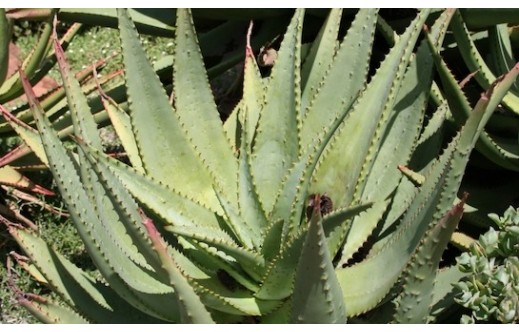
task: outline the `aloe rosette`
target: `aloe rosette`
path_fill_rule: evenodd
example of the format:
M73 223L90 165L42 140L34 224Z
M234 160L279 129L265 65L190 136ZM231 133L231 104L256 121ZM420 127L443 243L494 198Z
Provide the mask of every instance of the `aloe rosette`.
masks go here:
M225 123L220 120L207 78L190 11L177 9L172 96L167 95L141 47L135 27L126 10L117 10L124 58L128 113L103 94L104 105L128 155L130 166L104 155L93 116L59 46L55 46L74 126L74 147L65 147L41 110L27 79L23 81L38 128L32 130L13 120L14 129L27 131L26 142L51 169L74 223L102 278L95 280L30 231L10 226L10 230L41 275L62 300L59 304L34 296L20 297L20 302L41 320L49 322L172 322L191 323L260 322L343 323L350 319L364 321L376 309L379 320L414 323L435 320L453 300L451 283L463 275L455 269L438 269L440 258L462 215L466 196L454 203L468 158L486 121L517 76L518 66L495 82L472 111L462 129L442 149L440 132L449 106L446 100L428 121L424 120L437 52L454 11L444 11L420 45L416 46L429 10L420 11L371 76L368 70L378 14L376 9L360 9L343 39L337 41L342 10L332 9L316 39L302 57L303 10L296 10L285 34L269 77L261 77L250 45L245 51L243 97Z

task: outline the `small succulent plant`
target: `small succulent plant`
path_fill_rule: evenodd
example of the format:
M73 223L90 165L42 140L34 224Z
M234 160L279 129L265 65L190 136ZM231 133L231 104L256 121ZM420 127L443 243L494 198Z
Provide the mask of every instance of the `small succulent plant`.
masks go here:
M456 301L471 310L471 315L464 315L461 320L463 323L490 322L515 323L519 322L519 210L510 207L502 217L494 214L490 217L497 224L497 229L492 228L471 246L470 252L465 252L457 259L460 270L468 275L457 284L457 288L462 292Z
M445 147L439 134L450 105L445 100L428 122L424 121L435 65L442 67L438 49L455 10L444 11L419 45L419 37L430 10L421 10L397 40L372 76L368 70L378 14L376 9L360 9L343 40L337 40L342 11L334 8L307 53L301 53L304 10L296 10L282 41L269 77L262 78L250 45L246 46L243 97L225 123L220 120L207 78L190 10L178 9L176 20L172 95L167 95L140 45L136 29L126 10L117 10L124 60L128 109L127 113L112 99L101 93L105 107L127 153L130 166L103 154L95 120L77 82L71 74L56 37L54 45L68 99L74 131L73 146L65 146L40 107L23 72L21 76L38 129L27 126L0 108L7 120L52 172L74 224L103 279L93 279L32 232L5 222L33 264L29 272L45 280L51 289L60 295L64 303L55 303L40 297L18 293L19 302L44 322L159 322L210 323L214 322L345 323L350 319L365 320L375 311L377 321L413 323L435 321L453 300L451 284L464 275L454 268L438 269L442 254L462 215L466 196L455 199L470 154L489 117L519 73L518 65L494 82L481 97L463 126Z

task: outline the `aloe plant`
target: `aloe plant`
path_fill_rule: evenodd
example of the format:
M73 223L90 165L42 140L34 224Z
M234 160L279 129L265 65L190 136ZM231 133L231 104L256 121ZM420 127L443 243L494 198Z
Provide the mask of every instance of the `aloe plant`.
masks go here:
M342 10L331 10L317 38L303 58L301 40L304 10L297 10L288 26L269 77L262 78L249 42L245 56L243 98L225 123L221 122L210 89L190 10L178 9L176 20L172 95L168 97L140 45L136 30L127 10L117 10L124 60L128 113L107 95L100 95L128 155L130 166L103 154L95 120L55 38L54 45L70 107L74 131L73 147L65 146L43 112L26 77L20 73L38 129L32 129L0 110L41 160L49 166L74 223L102 277L99 281L82 271L32 232L4 221L31 260L29 272L49 285L62 298L62 304L17 291L19 302L44 322L172 322L193 323L258 322L343 323L349 320L416 323L439 320L454 302L452 283L464 276L454 268L438 269L443 252L462 215L466 195L454 203L468 158L487 120L519 74L519 65L495 82L481 98L462 127L443 150L440 132L450 105L445 100L426 124L424 118L432 81L435 60L440 65L438 49L455 10L444 11L413 54L429 10L421 10L386 55L375 74L369 75L370 57L378 15L376 9L359 10L344 39L337 41Z

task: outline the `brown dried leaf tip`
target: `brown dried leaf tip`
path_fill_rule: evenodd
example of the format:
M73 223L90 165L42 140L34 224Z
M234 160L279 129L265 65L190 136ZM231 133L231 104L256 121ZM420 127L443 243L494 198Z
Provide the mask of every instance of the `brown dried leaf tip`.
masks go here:
M329 213L333 210L333 203L331 199L331 198L324 194L312 194L308 196L308 201L306 209L306 212L307 220L310 220L314 206L318 203L320 208L321 215L323 216Z

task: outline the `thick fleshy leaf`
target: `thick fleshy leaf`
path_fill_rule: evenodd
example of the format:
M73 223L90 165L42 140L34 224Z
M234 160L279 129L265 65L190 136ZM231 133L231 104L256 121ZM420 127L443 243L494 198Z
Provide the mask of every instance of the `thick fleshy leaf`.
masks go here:
M258 194L267 213L272 211L275 197L288 170L297 159L299 152L298 131L300 120L300 68L299 70L303 10L297 10L288 28L281 46L266 89L264 105L260 117L255 139L252 157L252 171L258 187Z
M154 179L158 179L167 185L182 188L182 192L189 197L195 197L212 207L218 206L218 202L215 196L211 185L212 181L208 171L197 157L168 98L157 75L148 60L138 38L137 32L126 11L118 10L119 26L123 52L123 57L126 70L126 80L128 99L130 103L130 115L133 130L144 170Z
M361 190L364 186L365 177L373 162L374 155L381 141L384 128L389 124L388 119L391 112L393 103L399 90L403 76L408 66L408 62L424 21L429 13L422 10L388 54L365 90L361 95L347 115L342 126L338 129L328 147L324 152L316 169L311 187L311 192L326 193L337 206L348 206L352 201L356 192Z
M334 323L346 323L346 313L345 304L341 294L341 287L338 282L332 262L333 257L329 255L322 223L322 218L320 208L320 196L315 194L312 215L310 219L310 225L302 249L296 271L292 301L292 322L297 323L309 323L313 324Z
M54 195L54 193L36 184L22 174L12 167L8 165L0 167L0 183L5 184L9 186L15 187L41 194L46 195Z
M360 196L361 201L374 201L380 199L385 199L394 191L400 180L401 175L398 166L408 164L412 153L415 149L417 141L422 129L422 123L426 109L432 82L434 62L431 56L431 52L426 41L422 41L415 55L411 58L407 70L402 79L401 86L394 101L394 105L388 120L390 124L383 133L383 140L371 166L365 185ZM441 45L454 10L445 10L431 28L431 37L437 45Z
M480 152L493 162L503 167L513 170L519 170L519 147L514 140L510 142L505 141L507 140L495 135L491 135L483 131L480 136L477 146L478 151ZM433 52L434 59L438 68L443 85L446 87L445 92L446 97L455 120L460 124L467 119L471 112L471 108L469 103L460 87L444 61L437 52ZM511 94L507 93L508 97ZM512 72L515 70L513 67Z
M117 160L108 157L102 153L87 146L81 145L89 152L85 155L90 159L92 164L102 163L106 168L110 170L136 199L150 209L163 218L166 224L177 225L197 225L213 227L218 227L217 211L213 211L200 203L187 197L181 193L177 192L174 187L171 188L144 175L136 171L132 168Z
M471 151L475 145L478 137L493 111L519 73L519 65L499 81L495 83L495 88L483 95L471 114L462 130L452 141L437 162L432 165L429 172L425 176L426 180L412 201L397 229L378 252L358 264L344 269L337 270L337 274L343 290L349 316L360 314L374 307L390 290L400 275L427 228L439 222L450 208L458 190ZM384 276L375 283L369 282L369 276L374 274Z
M317 59L315 77L310 77L303 93L303 121L301 131L301 150L305 151L315 138L319 136L321 131L332 123L336 117L350 109L358 94L365 86L374 34L378 9L360 9L340 46L331 59L321 59L328 56L323 54ZM331 22L337 20L330 16ZM329 15L338 15L335 11ZM325 47L330 49L329 44ZM311 74L314 75L314 68Z
M243 228L245 232L249 231L248 236L254 247L258 250L261 245L261 237L262 231L266 228L268 221L260 200L258 196L254 179L252 175L250 160L249 139L249 116L247 110L243 117L244 119L242 133L239 159L238 188L238 203L241 217L244 222Z
M202 57L198 44L190 10L185 9L177 9L177 33L175 39L175 50L173 68L174 102L180 125L190 143L218 186L222 191L226 199L235 202L236 194L235 178L237 173L237 163L230 145L226 138L209 83Z
M52 30L52 23L49 21L45 22L43 31L40 36L37 43L23 63L21 68L26 74L28 76L32 78L35 73L48 52L48 45ZM23 92L21 77L17 71L13 75L6 79L0 87L0 103L4 103L21 95Z
M496 77L489 68L475 45L459 11L457 11L453 18L451 26L453 34L456 40L460 52L470 72L475 72L475 78L482 87L484 89L488 89L496 79ZM507 92L503 98L503 104L507 106L512 111L517 114L519 114L519 96L511 92Z
M178 304L178 308L181 323L214 323L213 319L189 282L188 278L184 275L177 264L169 254L167 245L160 235L152 220L143 215L143 224L147 231L154 248L162 264L161 267L168 277L170 285L175 289L175 297Z
M89 179L90 172L83 172L81 179L75 157L62 144L37 102L27 79L22 72L22 81L37 123L51 170L77 230L91 256L95 262L101 273L119 295L136 307L150 315L170 321L178 321L178 312L165 309L164 305L170 302L172 291L170 287L157 280L127 257L123 249L118 244L107 224L98 218L101 206L98 207L92 199L93 179ZM85 190L84 186L89 186L89 190ZM88 181L83 184L82 180ZM119 237L117 240L122 241Z
M111 123L118 136L131 163L132 167L140 173L145 173L142 165L142 161L138 153L138 149L134 135L131 129L131 120L128 114L111 98L103 91L99 91L103 105L110 118Z
M302 101L302 105L303 115L309 100L309 96L313 95L318 84L324 76L334 56L337 49L337 39L343 10L339 8L335 8L330 10L327 18L312 45L307 56L304 60L301 71Z
M90 322L82 317L71 309L55 303L38 296L30 296L29 294L28 299L23 298L19 300L20 304L41 321L50 324L86 324Z
M282 224L280 222L271 224L274 229L271 236L265 238L265 244L269 244L269 252L265 253L269 257L275 252L277 254L269 260L268 268L262 280L261 287L255 295L259 298L280 300L289 297L292 292L295 273L299 258L308 228L308 223L302 224L296 234L290 237L284 242L279 241L278 239L274 240L275 235L280 233ZM335 211L325 216L322 227L323 227L324 236L327 237L326 243L330 256L334 255L351 225L351 220L356 216L362 213L369 208L372 204L365 204Z
M92 114L86 98L83 93L80 84L71 72L70 67L66 60L64 52L57 38L56 31L54 26L54 35L53 40L54 48L59 68L63 81L71 116L72 121L74 128L75 135L83 140L90 145L97 149L102 149L102 144L97 131L97 125Z
M142 322L147 321L151 323L157 320L142 313L120 297L108 286L101 282L96 281L86 273L78 268L34 234L30 232L12 228L10 232L34 263L39 271L44 275L47 282L63 299L66 303L73 307L91 322L102 323Z
M397 310L394 315L394 321L400 323L416 324L427 322L429 310L432 304L434 283L439 262L452 234L456 228L462 216L464 200L451 209L447 213L435 226L426 233L420 245L419 245L408 266L404 269L402 287L402 291L395 300Z

